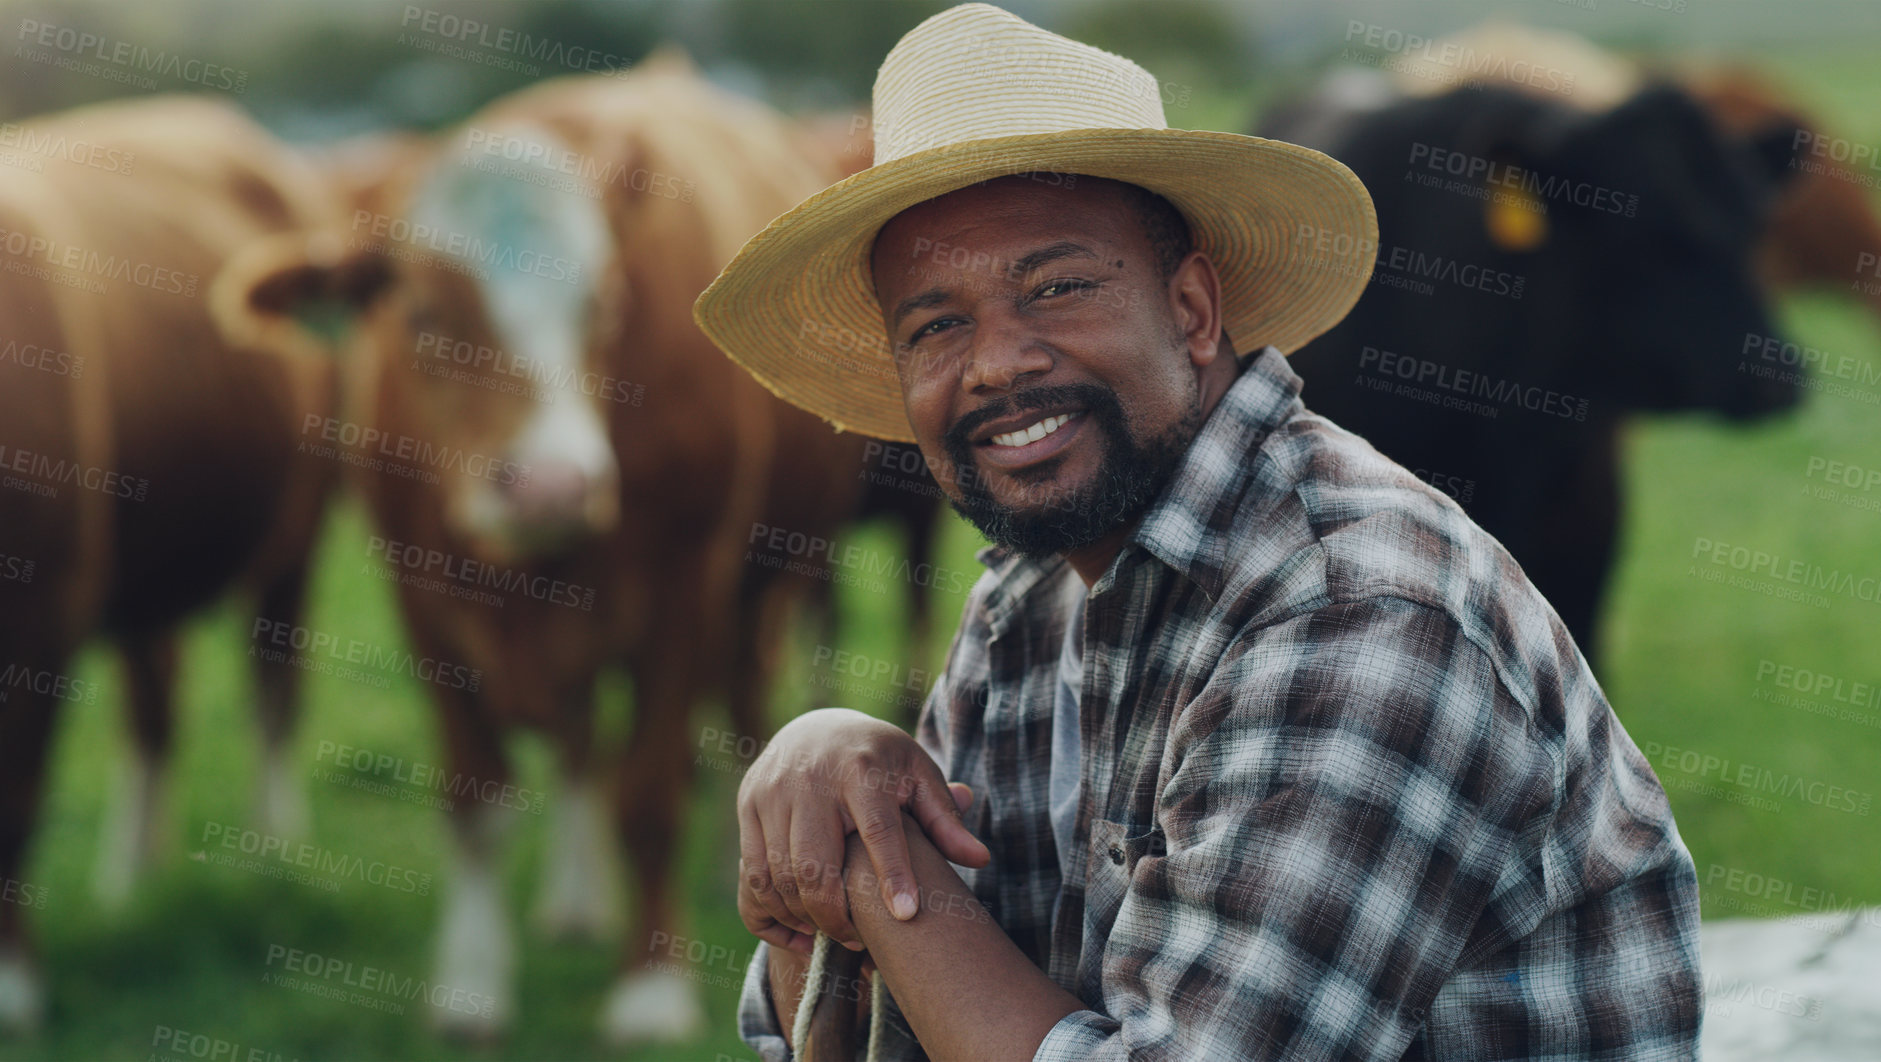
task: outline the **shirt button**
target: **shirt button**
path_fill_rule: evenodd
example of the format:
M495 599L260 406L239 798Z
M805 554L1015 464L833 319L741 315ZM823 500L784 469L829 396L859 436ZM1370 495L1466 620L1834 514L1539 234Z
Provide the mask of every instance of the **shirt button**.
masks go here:
M1125 860L1124 852L1119 846L1111 846L1108 851L1109 856L1114 865L1122 865Z

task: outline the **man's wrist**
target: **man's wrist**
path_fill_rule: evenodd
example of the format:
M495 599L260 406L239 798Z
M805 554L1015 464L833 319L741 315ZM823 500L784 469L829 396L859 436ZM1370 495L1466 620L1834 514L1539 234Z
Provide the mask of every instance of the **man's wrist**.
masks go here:
M942 917L961 918L989 925L994 924L990 914L966 886L915 820L904 813L902 822L909 848L910 866L914 873L917 903L915 917L905 921L895 917L881 897L881 881L858 834L847 838L842 878L848 895L851 921L866 948L871 947L871 935L890 925L903 925L925 918Z

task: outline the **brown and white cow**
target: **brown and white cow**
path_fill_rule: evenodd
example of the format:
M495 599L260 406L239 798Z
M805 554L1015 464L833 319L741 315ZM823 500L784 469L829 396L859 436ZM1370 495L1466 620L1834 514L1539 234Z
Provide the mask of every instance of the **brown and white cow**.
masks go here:
M602 932L622 896L610 883L607 828L616 831L635 869L637 912L601 1022L610 1039L685 1038L704 1019L693 982L662 969L650 944L683 934L675 861L693 767L692 712L700 699L723 693L740 734L764 732L764 690L785 599L808 580L746 559L747 543L780 527L787 541L827 541L855 508L863 443L772 397L714 348L691 321L690 304L749 235L836 176L777 115L708 87L680 60L657 60L625 76L549 81L490 105L441 140L437 153L370 196L338 243L312 239L304 257L254 279L246 307L261 321L292 321L310 300L350 301L357 326L343 355L366 363L333 434L356 445L359 481L377 525L371 542L341 545L384 567L396 588L417 654L472 664L485 678L478 690L435 687L453 778L508 780L503 735L517 726L547 731L558 750L564 784L547 802L551 830L536 914L552 930ZM444 891L436 980L494 999L489 1014L449 1014L458 1031L489 1034L511 1017L515 950L499 884L503 800L454 802L454 870ZM596 676L623 666L634 687L633 729L621 763L601 763L592 746Z
M870 439L862 449L862 494L855 517L858 523L878 522L893 529L900 541L900 550L912 566L933 569L938 547L938 519L944 497L918 446ZM834 161L837 177L847 177L869 167L873 161L872 120L862 113L826 113L799 120L797 128L811 154ZM930 581L913 579L907 589L905 617L907 634L903 650L908 667L925 670L928 659L933 605ZM832 584L824 582L814 588L825 631L833 635L835 615ZM826 336L811 328L799 330L813 341L819 338L840 354L845 336ZM908 728L913 728L916 713L905 702L898 721Z
M290 624L298 619L310 540L339 465L296 454L299 424L336 400L331 360L264 353L227 342L213 323L211 281L231 255L255 239L332 222L337 206L311 171L230 104L181 97L98 105L21 125L8 167L0 167L0 734L0 879L19 881L55 713L61 702L93 695L69 673L73 654L87 638L102 632L117 644L124 661L137 754L109 812L99 883L108 899L122 896L162 817L161 760L170 742L176 625L184 616L240 584L259 595L259 616ZM0 1027L32 1025L43 1007L43 991L28 956L20 905L0 904ZM282 663L260 662L258 674L267 763L280 764L300 672ZM290 831L300 818L295 788L277 784L262 801L271 830Z

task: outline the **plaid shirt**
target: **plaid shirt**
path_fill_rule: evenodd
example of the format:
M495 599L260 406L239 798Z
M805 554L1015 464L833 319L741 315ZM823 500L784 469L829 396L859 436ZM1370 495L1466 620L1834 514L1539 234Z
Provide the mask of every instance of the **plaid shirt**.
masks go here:
M921 713L917 736L949 777L975 787L966 823L993 851L992 863L962 876L1005 931L1053 980L1087 1004L1051 1029L1036 1059L1688 1059L1696 1057L1701 1007L1696 876L1660 784L1614 715L1569 634L1511 557L1447 498L1300 403L1300 380L1271 347L1252 358L1199 433L1170 487L1090 594L1085 616L1079 857L1062 881L1046 799L1054 690L1066 619L1085 586L1065 561L1032 562L989 549L942 676ZM788 1056L770 1009L761 948L746 984L740 1032L769 1059ZM925 1057L896 1011L880 1058Z

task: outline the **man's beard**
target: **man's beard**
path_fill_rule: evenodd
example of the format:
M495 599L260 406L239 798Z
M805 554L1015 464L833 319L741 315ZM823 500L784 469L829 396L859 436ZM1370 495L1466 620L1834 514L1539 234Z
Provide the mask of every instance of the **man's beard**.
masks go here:
M1032 388L976 410L956 423L942 440L963 496L950 504L991 542L1026 557L1043 558L1089 546L1140 515L1161 494L1199 430L1202 420L1198 386L1182 419L1157 436L1139 443L1128 430L1127 419L1113 392L1091 383ZM1103 448L1100 466L1090 485L1046 497L1042 483L1037 504L1024 508L1004 504L992 498L975 458L970 433L988 421L1027 411L1067 405L1082 407ZM1063 459L1055 457L1016 476L1049 474Z

